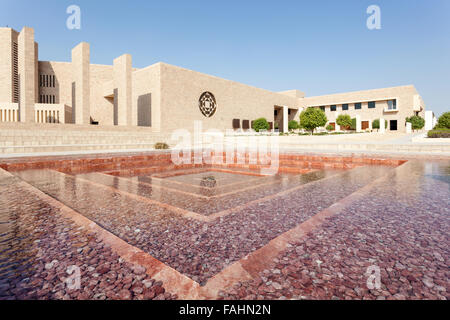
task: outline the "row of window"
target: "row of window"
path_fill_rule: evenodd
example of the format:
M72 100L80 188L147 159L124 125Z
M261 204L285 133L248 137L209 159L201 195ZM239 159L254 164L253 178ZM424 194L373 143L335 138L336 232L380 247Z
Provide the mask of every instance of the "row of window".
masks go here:
M18 67L18 44L15 42L13 42L13 85L14 83L13 90L13 101L16 103L20 102L19 101L19 86Z
M39 86L42 87L55 87L56 85L56 79L54 75L48 75L40 74L39 77Z
M54 104L56 103L55 95L40 95L39 99L39 103Z
M389 100L387 101L388 105L388 110L396 110L397 108L396 101L395 99L393 100ZM376 101L372 101L368 102L368 108L371 109L376 108ZM354 103L354 108L355 110L359 110L362 109L362 103ZM349 110L349 104L342 104L342 110L345 111ZM330 107L330 111L337 111L337 105L331 105ZM326 107L324 106L322 106L319 108L323 111L325 111Z

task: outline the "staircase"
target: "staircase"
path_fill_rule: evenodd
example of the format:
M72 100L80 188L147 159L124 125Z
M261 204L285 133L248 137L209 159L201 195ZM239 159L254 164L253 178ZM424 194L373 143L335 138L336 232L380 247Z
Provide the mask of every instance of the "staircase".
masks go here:
M24 154L55 153L62 152L66 153L77 152L111 151L146 150L153 149L155 142L166 142L163 135L158 133L152 132L151 128L141 128L86 126L79 126L64 124L23 124L19 123L9 124L2 123L0 126L0 156L4 156Z

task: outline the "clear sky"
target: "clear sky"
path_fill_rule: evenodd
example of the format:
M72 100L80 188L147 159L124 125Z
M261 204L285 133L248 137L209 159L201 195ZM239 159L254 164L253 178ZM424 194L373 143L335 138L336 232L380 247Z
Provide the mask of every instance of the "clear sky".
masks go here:
M144 67L160 61L274 91L297 89L305 92L309 96L410 84L414 84L424 98L426 105L438 115L450 109L450 0L341 0L317 1L211 0L156 1L52 0L29 1L17 0L0 0L0 25L12 27L19 31L24 25L34 27L36 40L39 44L39 60L70 61L70 51L78 42L85 41L91 43L91 63L111 64L114 58L124 53L132 54L134 67ZM377 4L381 10L381 30L369 30L366 26L367 6ZM81 8L81 30L66 29L67 6L75 4Z

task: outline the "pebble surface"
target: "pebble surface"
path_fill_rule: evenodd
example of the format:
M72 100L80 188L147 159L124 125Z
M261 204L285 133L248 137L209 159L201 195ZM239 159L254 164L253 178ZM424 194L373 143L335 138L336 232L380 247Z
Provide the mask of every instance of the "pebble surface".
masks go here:
M299 242L292 243L252 280L237 283L233 288L220 293L220 298L233 299L449 299L450 162L415 161L396 169L391 179L372 185L369 194L351 204L340 213L328 219ZM203 285L212 277L231 264L263 246L268 242L394 169L390 167L371 166L336 172L319 170L302 175L280 176L274 185L256 185L251 191L235 194L212 209L207 208L215 203L188 196L182 196L123 179L106 178L94 182L113 187L118 191L101 188L87 181L90 175L63 175L46 169L15 172L17 176L70 207L132 245L139 248ZM29 194L16 183L18 178L0 178L0 224L1 232L0 257L5 258L0 264L0 299L174 299L178 297L165 291L164 284L150 278L143 267L126 263L93 235L58 214L58 210ZM205 214L235 206L308 183L307 187L253 204L208 223L182 216L158 205L132 198L120 191L125 191ZM73 264L81 270L81 290L70 290L65 281ZM380 270L380 287L368 288L368 267ZM234 188L249 186L260 179L243 182ZM189 192L200 191L192 187Z
M104 180L98 179L94 182L114 186L116 191L101 188L85 180L86 175L81 175L83 179L77 179L77 176L65 175L48 170L40 171L24 171L15 173L29 183L80 213L130 244L137 247L203 285L212 277L229 265L263 246L276 237L305 221L317 213L393 169L392 167L372 166L337 172L330 170L312 172L308 174L291 176L276 185L262 186L251 191L254 197L262 197L313 181L315 182L300 190L279 197L257 202L242 209L208 223L188 218L172 212L158 205L137 200L119 192L121 190L141 195L154 196L153 191L159 194L161 190L130 183L126 180L104 175ZM240 204L248 202L248 193L240 193L228 201ZM165 196L174 198L173 206L178 206L182 195L166 192ZM183 197L194 206L201 206L203 200L193 197ZM212 201L206 206L213 206Z
M111 299L134 300L163 299L176 299L177 297L165 291L163 283L154 281L146 273L145 268L125 262L95 236L58 214L58 210L38 199L19 186L16 178L0 178L0 223L1 233L0 255L3 259L0 263L0 300L23 299L56 299L60 300L87 299L100 300ZM79 267L80 281L79 289L73 277L77 274L73 266Z
M413 165L399 169L395 177L388 183L379 183L371 191L369 195L354 203L342 212L326 221L322 226L308 235L303 241L292 244L252 281L238 283L230 290L221 293L222 299L375 299L379 300L406 299L439 299L446 300L450 298L450 273L449 269L450 257L449 243L450 229L450 162L429 163L417 162ZM380 269L380 287L368 277L373 274L374 266Z

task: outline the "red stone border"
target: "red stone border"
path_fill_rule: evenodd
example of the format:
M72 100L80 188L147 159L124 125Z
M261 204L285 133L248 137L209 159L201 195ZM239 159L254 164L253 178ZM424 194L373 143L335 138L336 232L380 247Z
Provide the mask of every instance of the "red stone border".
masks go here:
M167 169L198 168L207 168L213 166L210 164L203 164L197 165L193 164L176 166L171 162L171 152L160 152L129 154L131 155L115 154L74 155L68 156L53 156L6 158L0 159L0 168L10 171L14 171L32 169L53 169L68 173L98 172L99 171L124 172L128 171L132 175L143 173L149 174L163 171ZM405 160L393 159L385 156L375 155L340 156L335 154L327 155L293 154L288 152L279 156L279 168L288 172L295 172L300 169L319 169L328 168L345 169L352 168L359 165L384 165L397 166L407 161ZM258 164L249 164L249 154L244 155L245 164L238 164L235 157L235 164L225 164L226 156L224 153L224 164L214 164L215 167L230 168L244 168L258 170L265 166Z

